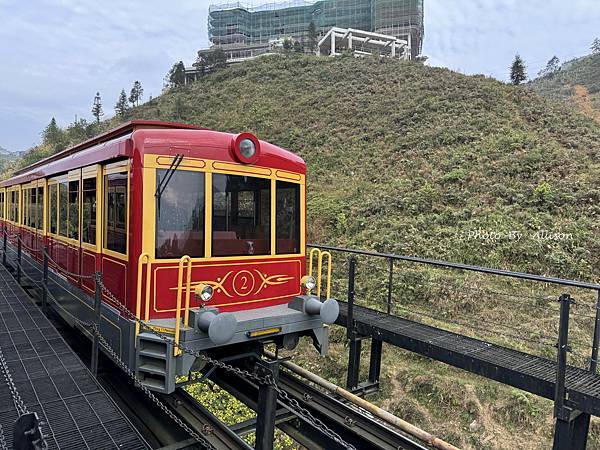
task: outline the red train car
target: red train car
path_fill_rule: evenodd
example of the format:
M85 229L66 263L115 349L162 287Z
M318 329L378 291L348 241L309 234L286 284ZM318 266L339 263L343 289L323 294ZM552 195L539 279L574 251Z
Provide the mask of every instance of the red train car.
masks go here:
M56 310L70 323L93 319L94 273L101 273L104 286L101 331L120 355L151 389L169 393L174 389L176 376L187 374L194 366L194 357L177 351L173 342L215 355L247 352L268 340L292 349L300 336L309 335L322 354L327 350L327 325L337 318L338 304L330 298L320 302L320 270L315 281L306 269L306 169L304 161L292 153L246 133L233 135L187 125L150 121L134 121L25 168L0 184L0 215L8 236L19 234L26 257L39 271L44 246L48 252ZM151 327L172 337L171 344L138 327L118 308L123 306ZM316 254L319 270L324 255ZM318 283L319 293L310 294Z

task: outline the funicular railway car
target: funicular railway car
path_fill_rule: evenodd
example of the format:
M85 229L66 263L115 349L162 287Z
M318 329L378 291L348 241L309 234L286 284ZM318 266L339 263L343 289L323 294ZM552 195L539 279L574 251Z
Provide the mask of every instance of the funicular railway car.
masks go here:
M246 133L233 135L186 125L151 121L134 121L25 168L0 184L0 215L11 246L19 239L27 262L40 269L45 247L49 258L50 276L57 301L55 308L69 323L94 320L93 298L96 288L95 273L101 273L103 286L101 331L115 350L149 388L162 392L173 392L176 378L200 367L194 356L181 352L173 342L217 358L254 351L267 341L293 349L301 336L310 336L321 354L327 351L328 333L327 324L335 322L338 312L337 301L321 295L321 274L324 254L315 254L316 280L307 272L305 186L306 168L302 158ZM170 339L166 342L137 324L117 306L121 306ZM314 268L311 253L309 273Z

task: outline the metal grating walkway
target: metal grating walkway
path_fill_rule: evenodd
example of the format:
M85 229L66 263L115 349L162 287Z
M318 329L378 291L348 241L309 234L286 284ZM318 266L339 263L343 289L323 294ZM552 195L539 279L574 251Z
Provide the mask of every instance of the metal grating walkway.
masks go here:
M355 305L353 313L357 331L362 335L370 336L398 347L403 348L489 378L550 399L554 398L557 362L541 357L528 354L395 316L367 308ZM567 400L566 405L593 415L600 416L600 376L572 366L568 366L566 376ZM340 314L336 323L342 326L347 326L347 304L340 301Z
M81 361L72 351L50 322L17 283L5 267L0 264L0 345L19 393L29 410L37 413L41 421L47 423L42 427L50 449L74 450L93 449L147 449L147 445L93 377ZM11 449L13 423L17 417L17 412L4 377L0 375L0 423L3 427L7 443Z

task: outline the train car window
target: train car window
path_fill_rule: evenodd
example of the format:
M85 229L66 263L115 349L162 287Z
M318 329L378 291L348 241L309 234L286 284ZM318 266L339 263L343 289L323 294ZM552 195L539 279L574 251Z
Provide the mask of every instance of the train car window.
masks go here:
M157 258L179 258L184 255L188 255L192 257L204 257L204 218L205 204L204 173L180 170L176 170L159 199L157 197L156 218L156 242L155 253ZM157 182L165 177L167 170L159 168L156 172Z
M49 186L49 232L53 234L57 234L57 203L58 185L54 184Z
M23 225L28 226L28 222L29 204L29 189L24 189L26 190L23 190Z
M18 221L19 198L19 194L16 190L11 192L11 215L10 220L14 222Z
M0 219L4 219L4 206L5 202L4 199L5 194L4 192L0 192Z
M104 221L105 229L104 233L105 243L105 248L121 253L125 254L127 249L127 209L128 205L127 198L127 172L112 173L104 176L106 197L104 216Z
M96 244L96 178L83 179L82 194L83 203L82 218L82 241L89 244Z
M37 188L30 188L28 194L28 226L35 228L37 227Z
M68 186L69 190L68 194L69 198L68 227L68 237L72 239L79 240L79 179L74 181L69 181Z
M212 242L213 256L228 256L263 255L270 254L270 221L271 213L270 209L271 183L269 179L233 175L213 174L213 205Z
M68 237L68 202L69 198L68 189L68 184L66 181L59 183L59 204L58 202L59 210L59 232L60 236Z
M44 229L43 228L43 220L44 202L43 187L38 187L37 190L37 223L36 228L40 230Z
M276 254L293 254L300 253L300 216L301 212L300 197L300 184L278 181L276 183Z

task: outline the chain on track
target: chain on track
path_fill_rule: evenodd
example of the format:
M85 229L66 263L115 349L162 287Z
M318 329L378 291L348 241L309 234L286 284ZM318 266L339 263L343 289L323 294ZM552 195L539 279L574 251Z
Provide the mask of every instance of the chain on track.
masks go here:
M3 450L9 450L6 442L2 425L0 423L0 449Z

